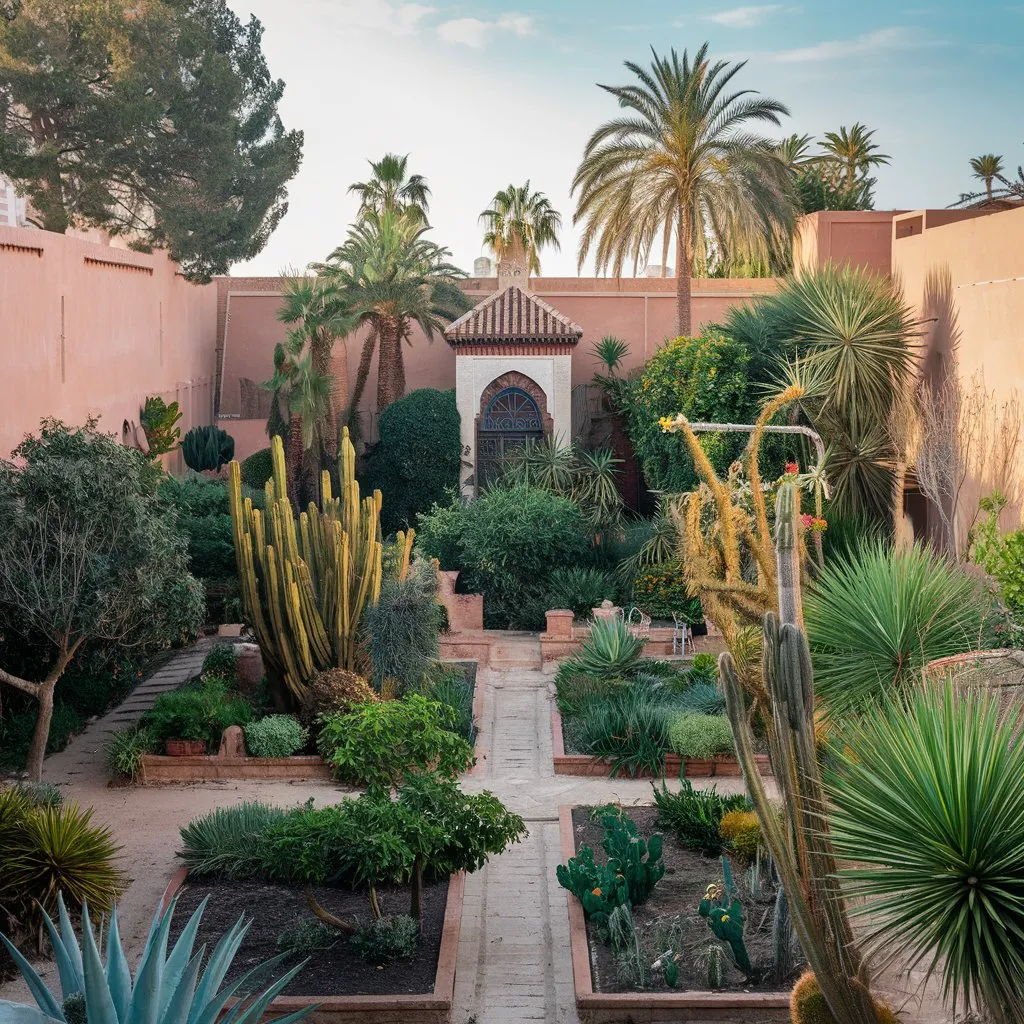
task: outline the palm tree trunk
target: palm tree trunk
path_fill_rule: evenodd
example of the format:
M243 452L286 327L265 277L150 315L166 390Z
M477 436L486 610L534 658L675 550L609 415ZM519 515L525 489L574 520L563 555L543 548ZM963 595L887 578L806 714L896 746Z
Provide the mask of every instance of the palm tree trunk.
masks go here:
M379 342L377 396L377 411L378 415L398 398L402 396L404 388L400 332L398 320L389 316L380 321Z
M343 398L339 392L339 383L332 369L332 359L333 337L316 338L312 346L313 365L317 372L331 381L323 434L326 439L327 454L334 459L337 453L339 429L337 419Z
M293 412L289 421L289 430L286 454L286 478L288 495L292 503L296 508L300 508L299 484L303 459L302 422L301 417Z
M692 331L692 300L691 273L689 253L689 236L688 211L680 205L677 218L676 275L677 284L676 293L676 336L690 336Z
M346 418L346 423L351 429L355 418L358 412L358 407L367 383L378 338L377 326L371 325L369 333L364 341L351 398Z
M993 176L986 176L985 180L987 196L988 201L992 199L992 188Z

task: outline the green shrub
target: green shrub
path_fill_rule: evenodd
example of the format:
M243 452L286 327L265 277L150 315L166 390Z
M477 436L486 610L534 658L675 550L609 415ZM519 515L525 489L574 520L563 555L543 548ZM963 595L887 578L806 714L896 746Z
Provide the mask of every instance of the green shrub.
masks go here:
M206 656L201 667L201 675L213 674L220 677L231 683L237 682L238 666L238 656L235 644L217 644Z
M644 645L643 639L633 635L621 618L599 618L592 623L589 635L583 643L581 651L564 660L558 672L579 672L599 678L617 678L627 674L635 667L641 656Z
M276 942L279 951L295 958L305 958L333 946L338 940L338 930L314 918L300 918L279 933Z
M1024 530L1020 529L1001 534L999 530L999 516L1007 502L1001 493L997 492L981 501L981 510L987 513L986 518L976 527L971 552L972 559L986 571L998 584L999 594L1011 616L1018 631L1024 626ZM1013 646L1019 642L1013 639Z
M255 452L243 460L240 465L241 483L256 490L263 490L267 482L273 475L271 449L268 447Z
M832 719L861 712L878 695L901 691L917 682L923 667L932 660L989 646L992 635L992 603L983 583L930 549L918 545L897 550L878 542L862 546L854 555L827 563L804 600L805 622L814 665L815 684Z
M357 674L344 669L331 669L315 674L307 688L300 714L301 721L309 728L313 728L319 716L347 712L354 706L379 701L379 695L367 681Z
M679 705L681 710L700 716L721 716L725 714L726 706L724 693L717 683L700 681L689 685L680 695Z
M691 683L706 682L716 683L718 679L717 659L715 655L707 653L699 653L694 655L688 677Z
M465 739L471 744L475 741L476 730L473 718L474 685L468 680L465 673L457 666L437 663L429 668L416 691L428 699L449 707L453 713L452 731Z
M293 715L270 715L247 724L244 728L246 748L249 754L256 757L279 758L287 757L301 750L307 744L308 732Z
M246 880L256 877L263 868L264 837L271 828L285 819L288 813L284 809L256 801L216 808L204 816L194 819L179 830L184 848L178 854L191 874L198 876L218 876L235 880Z
M582 753L611 760L610 775L624 771L633 776L642 771L659 774L663 766L665 753L670 749L669 726L672 709L640 686L626 686L618 689L606 699L587 704L579 715L567 723L568 738L572 747Z
M37 782L29 780L19 780L15 786L33 808L50 807L60 807L63 802L63 797L58 785L53 783Z
M422 388L413 391L389 405L379 416L379 440L366 455L363 476L364 490L370 494L375 487L383 493L384 501L381 516L381 527L385 534L415 526L419 516L444 499L447 492L459 486L462 452L459 415L454 392Z
M681 779L681 790L677 793L670 792L665 783L653 786L653 798L658 811L657 822L660 827L673 834L683 848L711 856L718 856L722 850L720 824L723 817L731 811L751 811L753 806L745 795L724 796L719 794L713 785L706 789L696 790L688 779Z
M746 864L753 862L762 844L762 838L760 822L755 811L728 811L720 821L719 831L725 845Z
M181 451L186 465L195 472L212 471L219 471L221 467L229 463L234 457L234 439L222 429L213 425L195 426L187 432L181 443Z
M707 759L722 754L733 753L733 743L731 728L727 717L716 715L696 714L689 711L684 711L673 716L669 725L669 739L670 749L684 758L699 759Z
M529 486L490 489L469 506L437 507L421 518L418 540L421 551L440 560L442 568L461 570L460 589L484 595L485 625L489 628L543 629L552 571L560 567L572 567L588 559L588 531L582 512L572 501Z
M592 702L599 702L610 696L625 685L621 679L595 677L581 671L560 671L556 678L556 700L560 713L566 717L578 716Z
M384 691L389 682L399 694L415 688L439 655L439 639L441 624L441 607L437 599L437 574L432 562L421 559L413 563L404 579L384 578L377 605L368 607L364 616L364 625L372 667L374 684L378 691Z
M704 621L704 617L699 598L693 598L688 593L682 568L678 562L668 562L648 565L641 568L633 581L633 602L653 619L672 620L674 614L691 624Z
M474 764L472 746L454 733L455 715L452 709L417 694L410 694L402 699L353 707L349 712L327 716L321 720L319 746L324 759L333 766L342 780L386 790L401 784L409 775L432 770L442 777L453 778Z
M418 922L408 915L382 917L359 922L354 933L349 938L349 946L364 960L379 965L383 965L399 959L411 959L417 952L420 931Z
M144 726L134 725L113 733L105 748L105 763L108 770L115 778L125 779L133 783L137 782L141 773L143 755L154 751L156 743L152 732Z
M253 717L252 707L248 702L228 689L226 683L213 676L193 686L185 686L178 690L158 696L152 708L145 713L141 722L151 733L155 742L162 743L169 739L202 740L209 748L218 746L224 729L232 725L245 726Z
M605 599L614 600L616 591L614 581L606 574L594 567L577 567L557 568L550 575L550 589L547 602L550 608L571 609L578 620L590 617L593 608L599 607Z

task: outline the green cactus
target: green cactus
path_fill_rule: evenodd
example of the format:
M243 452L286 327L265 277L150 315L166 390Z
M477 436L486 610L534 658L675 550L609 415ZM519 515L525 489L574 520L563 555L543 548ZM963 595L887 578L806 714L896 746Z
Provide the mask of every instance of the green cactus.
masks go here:
M723 947L718 942L712 942L698 949L695 959L696 967L704 974L708 987L713 990L719 990L724 988L726 959Z
M282 679L295 700L301 705L309 681L318 672L336 668L358 670L358 629L365 607L378 601L383 571L379 520L381 492L362 499L354 473L355 451L345 428L339 458L340 497L332 497L330 474L322 473L322 506L312 504L296 518L287 494L283 445L279 436L271 440L273 476L266 484L266 512L254 507L250 498L242 499L239 463L231 461L229 493L236 556L244 615L255 631L266 665ZM408 570L413 530L397 534L397 557L389 569L400 579Z
M629 894L625 878L615 872L607 865L599 865L594 862L594 851L588 845L582 845L575 856L569 859L565 865L557 865L556 877L560 886L574 895L580 903L586 916L602 933L606 935L610 916L617 907L630 905Z
M743 907L736 895L730 868L727 858L722 857L724 885L713 883L708 886L705 896L698 905L698 914L707 920L709 927L716 938L728 944L736 964L749 979L755 975L744 941L744 918Z
M784 824L768 799L754 757L754 744L745 697L732 655L722 654L719 665L738 756L748 791L761 821L763 838L777 866L794 929L824 997L838 1024L875 1024L876 1010L869 992L869 974L853 937L837 875L836 862L827 827L826 804L815 747L813 674L807 642L800 628L800 573L783 573L782 567L792 568L798 504L792 482L780 487L776 508L776 562L787 591L778 593L778 608L788 618L781 623L774 613L765 615L762 675L768 694L768 733L773 765L785 815Z
M234 455L234 439L223 430L215 426L210 425L191 428L181 442L181 450L186 465L195 472L210 471L219 471L222 466L230 462Z
M674 957L666 959L663 965L663 975L667 987L674 989L678 987L679 981L679 970L678 963Z
M602 815L601 821L605 831L602 846L608 857L608 867L613 876L622 876L626 884L631 905L638 906L648 899L656 884L665 874L665 865L662 859L663 843L661 834L656 834L646 841L639 835L635 823L620 809L616 808Z

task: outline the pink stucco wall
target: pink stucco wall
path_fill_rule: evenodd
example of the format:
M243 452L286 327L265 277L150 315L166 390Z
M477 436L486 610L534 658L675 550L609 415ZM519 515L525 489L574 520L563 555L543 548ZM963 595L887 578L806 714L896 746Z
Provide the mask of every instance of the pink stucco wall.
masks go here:
M29 228L0 228L0 350L4 366L0 420L0 456L5 457L44 416L55 416L75 426L90 416L100 416L100 426L119 435L123 419L138 421L140 408L149 394L180 401L184 415L182 429L211 422L216 331L216 288L188 283L163 253L144 254ZM169 468L180 469L177 456Z
M797 225L793 240L793 262L796 273L829 263L867 267L877 273L888 274L891 266L894 216L903 211L822 211L802 217Z

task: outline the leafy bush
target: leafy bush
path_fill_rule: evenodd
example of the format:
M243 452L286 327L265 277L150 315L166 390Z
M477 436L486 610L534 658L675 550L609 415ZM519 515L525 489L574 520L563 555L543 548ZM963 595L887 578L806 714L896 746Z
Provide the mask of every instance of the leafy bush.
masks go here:
M363 476L364 488L368 494L378 488L385 497L380 520L385 534L414 525L420 514L428 512L434 504L445 501L446 492L459 486L462 448L459 417L454 392L422 388L413 391L389 405L379 416L379 441L367 452Z
M761 827L757 814L752 811L728 811L722 818L719 827L720 834L725 845L745 863L749 863L754 860L761 845Z
M593 621L588 638L583 643L581 651L564 660L559 671L583 673L598 678L612 678L624 676L636 665L643 651L644 641L631 633L622 618L600 618Z
M312 727L320 715L328 715L349 711L353 706L377 702L381 698L368 682L356 673L341 669L333 669L315 674L307 687L300 718L307 727Z
M1024 530L1018 529L1001 535L999 529L999 516L1007 501L999 492L981 501L981 510L987 513L986 518L976 527L971 554L972 559L986 571L998 584L1000 596L1018 629L1024 626Z
M732 811L752 811L752 805L745 795L724 796L719 794L714 785L702 790L695 790L690 780L682 778L680 792L670 792L664 782L659 786L653 786L653 798L658 811L657 824L673 834L683 848L711 856L717 856L722 852L721 821L726 814Z
M551 574L548 601L550 608L562 608L571 609L577 619L584 619L589 617L593 608L597 607L606 599L614 599L616 588L612 578L594 567L577 567L557 568Z
M235 644L228 643L215 645L204 659L201 670L202 675L212 674L220 677L231 683L237 682L238 668L238 656Z
M420 559L413 563L404 579L386 578L382 583L378 603L365 609L364 624L372 667L374 684L378 691L393 687L401 694L416 687L439 654L439 636L442 622L440 605L437 599L437 575L433 562Z
M915 683L928 661L989 646L991 600L982 583L930 549L918 545L898 550L876 543L866 545L848 558L840 557L827 564L805 598L804 611L817 688L832 719L863 711L871 700L881 694L900 691Z
M731 727L727 718L717 715L707 715L695 714L688 711L673 716L669 724L669 748L684 758L705 759L733 752L733 743Z
M336 769L339 778L375 789L387 790L402 783L410 775L431 770L444 778L453 778L474 764L472 746L454 733L455 715L452 709L416 694L411 694L402 699L354 707L348 712L328 716L322 720L319 744L324 759Z
M653 619L672 620L673 613L691 624L705 621L699 598L693 598L688 593L682 568L676 561L649 565L641 568L633 582L633 602Z
M688 674L690 682L694 684L701 682L717 682L718 677L716 656L708 653L699 653L694 655L691 667Z
M310 918L300 918L291 925L281 931L277 937L277 948L283 953L296 958L304 958L333 946L338 939L337 930L321 921Z
M288 813L284 809L256 801L216 808L204 816L194 819L179 830L184 849L179 854L191 874L198 876L218 876L230 879L243 880L255 877L263 867L263 838L271 827L283 821Z
M169 739L202 740L209 748L218 746L223 730L232 725L245 726L253 717L252 707L245 699L231 692L225 683L214 676L192 685L158 696L152 708L143 715L141 722L150 732L158 744Z
M144 726L132 725L113 733L105 748L105 763L108 770L115 778L125 779L133 783L138 781L141 773L143 756L156 748L156 741L151 731Z
M437 663L428 670L416 692L430 700L446 706L453 711L453 719L452 730L471 744L475 741L476 731L473 716L474 685L468 680L465 673L458 666Z
M195 426L187 432L181 443L181 450L186 465L195 472L217 471L233 459L235 446L234 439L222 429L213 425Z
M424 555L439 558L442 568L461 570L460 588L484 594L485 625L489 628L540 629L544 626L551 574L556 568L576 566L588 556L588 534L582 511L571 501L528 486L491 489L467 507L458 502L447 508L436 506L420 520L418 543Z
M419 923L410 916L381 917L359 922L354 933L349 938L349 945L362 959L381 966L397 959L410 959L416 954L420 932Z
M270 715L244 726L246 749L249 754L256 757L282 758L290 756L303 748L308 740L308 732L293 715Z
M148 455L152 459L175 450L178 446L181 435L180 428L176 425L182 417L178 401L174 401L168 404L159 396L148 396L140 413L139 421L145 435L149 451Z
M556 699L559 710L563 716L570 717L581 714L585 707L594 702L598 702L612 695L624 685L623 679L598 678L581 671L559 671L556 680Z
M650 694L644 687L624 685L603 701L589 703L578 716L569 721L568 729L571 745L582 753L611 759L611 775L624 771L633 776L642 770L658 775L662 769L665 753L670 749L669 724L672 713L670 707Z
M993 690L956 687L951 681L944 686L925 686L869 704L839 746L835 776L829 780L831 838L838 854L858 863L842 872L856 904L855 913L870 914L875 947L883 954L893 951L942 974L946 995L959 1004L987 1010L998 1019L1012 1007L1008 1020L1020 1017L1020 979L1024 974L1024 745L1018 735L1020 717L1003 713L999 694Z
M240 465L240 472L242 484L257 490L263 490L267 482L273 475L271 449L268 447L255 452L243 460Z

